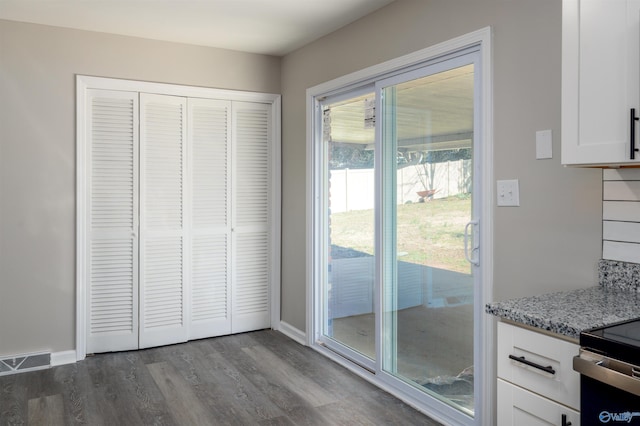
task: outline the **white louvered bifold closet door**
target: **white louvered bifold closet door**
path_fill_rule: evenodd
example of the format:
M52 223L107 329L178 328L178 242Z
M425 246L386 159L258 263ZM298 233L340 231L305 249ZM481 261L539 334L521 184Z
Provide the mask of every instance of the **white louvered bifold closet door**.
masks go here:
M230 156L231 144L231 102L189 98L188 103L188 131L190 143L191 211L191 312L189 338L194 339L231 334L231 291L230 284L231 234L230 212L231 208L230 186L231 178Z
M138 349L138 110L138 93L97 90L87 90L86 130L87 152L86 195L87 204L86 231L86 285L87 334L86 353Z
M139 347L142 348L187 341L187 294L187 244L186 234L188 215L185 211L186 155L186 98L141 93L140 98L140 294L140 324Z
M232 156L233 182L233 202L232 245L233 249L232 300L232 332L236 333L270 327L270 240L269 225L271 178L270 158L272 131L270 106L265 104L241 102L233 102L232 118L234 143Z

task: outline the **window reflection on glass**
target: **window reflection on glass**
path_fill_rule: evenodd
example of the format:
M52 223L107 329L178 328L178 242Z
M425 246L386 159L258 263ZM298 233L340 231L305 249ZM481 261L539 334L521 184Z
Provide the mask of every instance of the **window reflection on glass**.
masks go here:
M325 335L371 359L375 359L374 276L375 268L374 243L374 205L375 193L374 176L375 98L371 93L327 106L324 112L324 138L327 146L328 166L328 210L327 214L328 238L328 282L325 290L326 310Z

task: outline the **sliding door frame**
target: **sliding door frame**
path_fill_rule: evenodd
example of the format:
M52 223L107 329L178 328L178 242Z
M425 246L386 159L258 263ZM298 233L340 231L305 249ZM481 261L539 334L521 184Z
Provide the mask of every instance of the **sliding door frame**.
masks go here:
M492 424L495 417L493 395L495 395L494 338L493 322L481 308L492 299L493 289L493 107L491 28L487 27L482 29L401 57L356 72L307 89L307 306L307 344L355 373L440 421L452 424ZM474 335L478 340L475 345L475 359L479 361L474 373L476 380L475 393L477 398L473 420L461 412L456 412L443 402L416 392L406 392L402 386L396 386L380 374L364 369L322 345L319 338L322 332L322 283L326 281L321 249L325 238L321 224L325 206L322 199L323 181L317 177L323 176L322 147L317 141L321 139L323 126L319 112L322 100L326 97L348 92L363 86L443 60L476 49L480 57L476 72L480 74L481 86L476 104L480 109L479 122L474 123L475 129L474 133L480 137L482 148L478 157L482 199L479 225L482 237L479 244L482 267L479 272L482 287L474 289L477 293L474 311ZM378 344L377 352L378 364L381 356Z
M349 346L347 342L343 342L325 335L322 328L317 336L316 343L320 343L357 363L362 366L371 370L375 369L377 354L373 360ZM319 112L331 104L337 103L368 94L374 95L375 91L375 84L366 84L364 85L332 96L328 96L318 100ZM327 203L329 198L329 188L319 188L321 203ZM325 209L317 219L325 224L329 223L329 214L327 209ZM328 235L324 235L322 241L322 251L327 253L329 246ZM372 285L371 296L373 303L373 307L377 306L378 301L375 289L375 285ZM324 168L322 176L322 181L328 181L329 177L329 170ZM324 156L321 158L327 158L328 153L324 151L318 154ZM373 314L377 318L377 312L374 308ZM373 323L377 326L377 320ZM320 324L321 328L326 324ZM326 297L324 292L322 297Z
M281 221L281 95L275 94L220 89L99 77L80 75L76 75L76 82L76 361L83 360L86 356L88 319L86 314L87 298L87 204L88 142L86 116L89 89L100 89L118 91L170 95L188 98L202 98L220 100L252 102L270 105L271 113L270 133L271 141L270 155L271 183L269 196L270 234L270 292L269 296L271 329L280 330L281 270L280 272Z

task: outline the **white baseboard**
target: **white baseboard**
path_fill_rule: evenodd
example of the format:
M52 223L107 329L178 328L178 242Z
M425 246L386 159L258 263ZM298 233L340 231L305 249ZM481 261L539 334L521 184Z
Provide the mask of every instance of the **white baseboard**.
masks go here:
M50 362L52 367L60 365L75 363L77 361L76 354L76 350L69 350L67 351L55 352L51 354Z
M283 321L280 321L279 327L276 329L279 331L300 344L306 346L307 342L306 333L302 331Z

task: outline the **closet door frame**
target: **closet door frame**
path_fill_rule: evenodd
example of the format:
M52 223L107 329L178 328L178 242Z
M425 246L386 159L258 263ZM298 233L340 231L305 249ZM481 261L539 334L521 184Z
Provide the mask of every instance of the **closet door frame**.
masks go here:
M138 92L196 98L252 102L267 104L271 107L270 162L271 175L269 223L270 279L269 299L270 307L271 329L280 330L280 302L281 284L280 279L281 201L281 96L277 94L262 93L138 81L80 75L76 75L76 82L76 361L86 358L88 320L87 315L87 245L88 241L87 228L88 199L87 192L87 179L89 171L88 156L89 143L87 119L88 89L98 89L131 92Z

